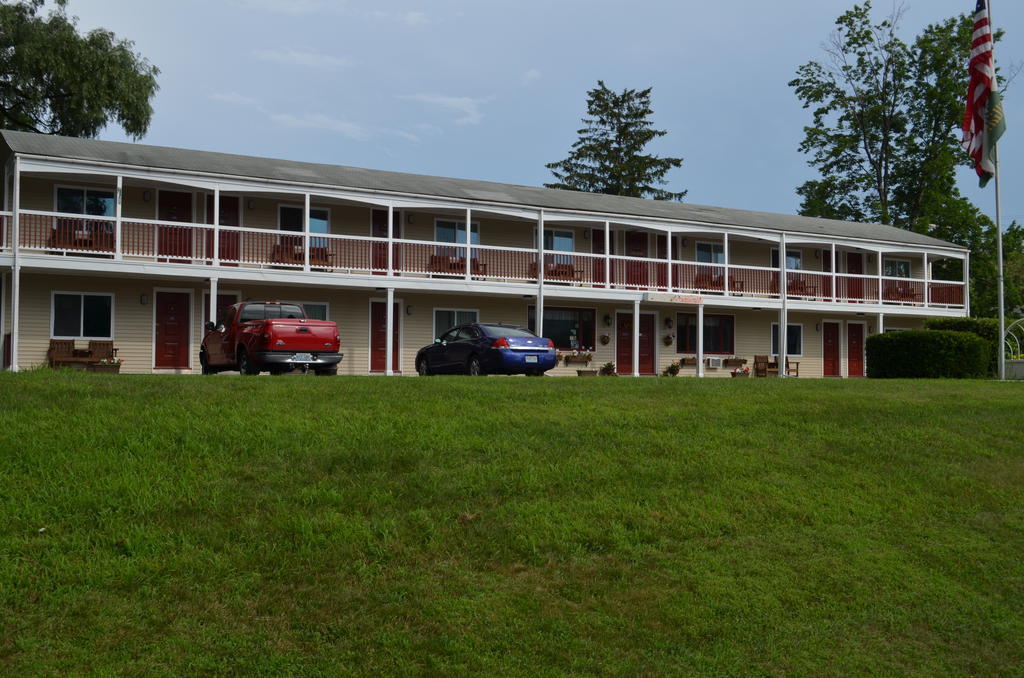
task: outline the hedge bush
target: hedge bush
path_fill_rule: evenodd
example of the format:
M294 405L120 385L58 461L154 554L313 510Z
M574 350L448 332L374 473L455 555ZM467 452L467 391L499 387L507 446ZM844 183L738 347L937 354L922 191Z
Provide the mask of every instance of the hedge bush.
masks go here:
M998 352L1000 347L998 322L998 318L930 318L925 321L925 328L931 330L946 330L968 332L978 335L990 343L990 352L989 375L996 375L998 368ZM1008 317L1005 322L1008 327L1015 320Z
M872 335L866 341L868 377L875 378L978 378L987 376L990 363L991 343L973 333L944 330L911 330Z

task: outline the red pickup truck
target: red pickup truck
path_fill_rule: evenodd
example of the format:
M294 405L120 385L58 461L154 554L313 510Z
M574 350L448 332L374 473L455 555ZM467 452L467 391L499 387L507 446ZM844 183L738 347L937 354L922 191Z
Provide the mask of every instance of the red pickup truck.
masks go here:
M229 306L219 323L207 322L205 326L207 330L200 349L200 362L203 374L213 374L220 371L237 370L244 375L254 375L263 370L278 375L299 367L304 371L311 369L318 375L334 375L341 360L339 331L335 322L307 318L302 306L292 302L248 301Z

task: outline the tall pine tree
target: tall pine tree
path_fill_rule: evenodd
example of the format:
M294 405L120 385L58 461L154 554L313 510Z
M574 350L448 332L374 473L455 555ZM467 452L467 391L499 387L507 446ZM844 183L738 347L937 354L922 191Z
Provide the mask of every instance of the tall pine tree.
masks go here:
M544 186L550 188L665 200L682 200L687 191L671 192L659 187L667 183L665 176L669 171L682 165L683 158L663 158L643 153L646 145L656 138L666 135L666 131L654 129L648 118L653 112L650 106L651 87L644 90L626 89L619 93L609 90L603 81L598 81L598 87L589 91L587 105L589 118L583 118L584 127L578 131L579 137L566 159L546 165L557 181Z

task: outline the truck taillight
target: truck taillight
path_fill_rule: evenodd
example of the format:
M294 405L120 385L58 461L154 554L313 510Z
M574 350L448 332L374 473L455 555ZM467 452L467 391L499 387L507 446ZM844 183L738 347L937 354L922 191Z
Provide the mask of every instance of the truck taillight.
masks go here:
M506 337L500 337L492 343L491 348L509 348L509 343Z

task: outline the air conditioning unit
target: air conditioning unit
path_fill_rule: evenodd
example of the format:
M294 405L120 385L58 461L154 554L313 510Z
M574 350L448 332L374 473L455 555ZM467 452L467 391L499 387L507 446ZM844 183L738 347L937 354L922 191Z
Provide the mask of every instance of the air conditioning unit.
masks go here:
M710 368L721 368L723 364L723 359L720 357L710 357L706 359L707 361L707 366Z

